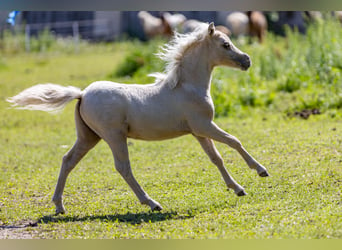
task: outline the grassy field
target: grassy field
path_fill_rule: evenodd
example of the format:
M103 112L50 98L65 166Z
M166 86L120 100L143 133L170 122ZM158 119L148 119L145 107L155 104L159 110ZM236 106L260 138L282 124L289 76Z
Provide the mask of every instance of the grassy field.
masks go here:
M137 238L160 239L210 238L219 239L275 239L342 238L342 139L341 134L342 128L341 107L322 105L301 106L300 95L304 101L319 96L324 100L338 98L341 92L340 69L334 63L336 80L328 85L322 82L324 77L330 77L332 73L328 71L319 78L306 78L306 85L294 87L288 81L291 91L281 89L282 79L292 79L289 72L280 75L282 65L279 60L275 62L280 71L272 76L260 72L262 52L277 46L270 41L279 40L279 52L286 58L286 44L297 39L299 35L291 33L287 38L270 37L269 42L263 45L241 44L251 55L254 64L248 73L222 68L215 70L213 80L215 101L221 111L215 120L219 126L239 138L247 150L260 162L267 167L271 176L267 178L261 178L251 171L236 152L222 144L216 144L231 174L246 189L248 196L238 197L231 191L227 191L219 172L209 160L196 141L190 136L159 142L129 141L130 159L135 176L151 197L161 203L164 208L161 212L150 212L148 207L140 205L133 193L115 170L111 153L107 145L103 141L83 159L68 178L64 198L67 214L54 216L54 206L51 201L62 157L75 141L73 114L75 102L70 103L62 113L55 115L46 113L8 109L9 105L5 99L36 83L50 82L83 88L93 81L103 79L131 82L136 81L143 83L152 80L143 75L160 67L160 63L148 64L152 59L143 53L131 52L132 47L155 53L160 40L145 44L137 42L123 42L99 45L82 45L77 52L63 44L53 44L50 48L26 54L18 48L4 47L0 63L0 169L0 238L107 238L130 239ZM120 75L117 70L127 68L127 61L135 60L133 54L144 60L130 76ZM322 114L303 119L287 114L305 108L319 108ZM302 75L307 75L302 68Z

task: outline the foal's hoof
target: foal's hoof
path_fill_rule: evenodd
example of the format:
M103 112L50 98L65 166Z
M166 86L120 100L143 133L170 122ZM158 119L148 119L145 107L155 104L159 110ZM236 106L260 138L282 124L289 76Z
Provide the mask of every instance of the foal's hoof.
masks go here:
M159 211L163 209L161 205L157 202L150 198L147 199L141 202L142 204L150 206L151 210L154 211Z
M55 211L55 214L56 216L60 214L65 214L66 212L65 208L63 207L65 206L59 206L61 207L57 207Z
M248 194L243 190L239 191L237 194L236 192L237 196L244 196Z
M159 205L157 205L153 207L151 207L151 210L154 211L161 211L163 209L161 205L157 204Z
M260 175L258 176L263 177L268 177L269 175L267 171L265 171L258 174Z
M63 209L64 210L56 209L55 212L55 216L59 215L60 214L64 214L67 212Z

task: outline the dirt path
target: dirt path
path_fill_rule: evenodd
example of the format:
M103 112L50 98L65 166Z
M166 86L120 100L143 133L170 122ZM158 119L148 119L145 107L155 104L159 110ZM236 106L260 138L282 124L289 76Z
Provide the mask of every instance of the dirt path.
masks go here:
M37 223L31 222L28 222L17 225L0 225L0 239L31 239L35 237L33 236L37 236L37 232L34 230L32 230L32 228L37 226Z

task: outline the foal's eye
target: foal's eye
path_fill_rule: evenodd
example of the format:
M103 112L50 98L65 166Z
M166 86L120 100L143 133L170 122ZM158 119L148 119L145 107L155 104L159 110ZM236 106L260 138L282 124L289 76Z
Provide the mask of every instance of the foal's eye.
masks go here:
M230 45L228 42L224 42L226 43L223 43L223 47L226 49L230 49L231 46Z

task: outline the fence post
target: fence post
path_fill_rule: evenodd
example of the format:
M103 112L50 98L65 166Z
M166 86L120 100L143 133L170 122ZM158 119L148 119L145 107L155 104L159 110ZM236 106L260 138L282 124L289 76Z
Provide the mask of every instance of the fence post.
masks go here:
M28 23L25 27L25 46L26 52L29 52L30 50L30 26Z
M76 20L76 22L73 22L72 29L73 27L73 36L75 47L75 51L76 53L79 52L79 24Z

